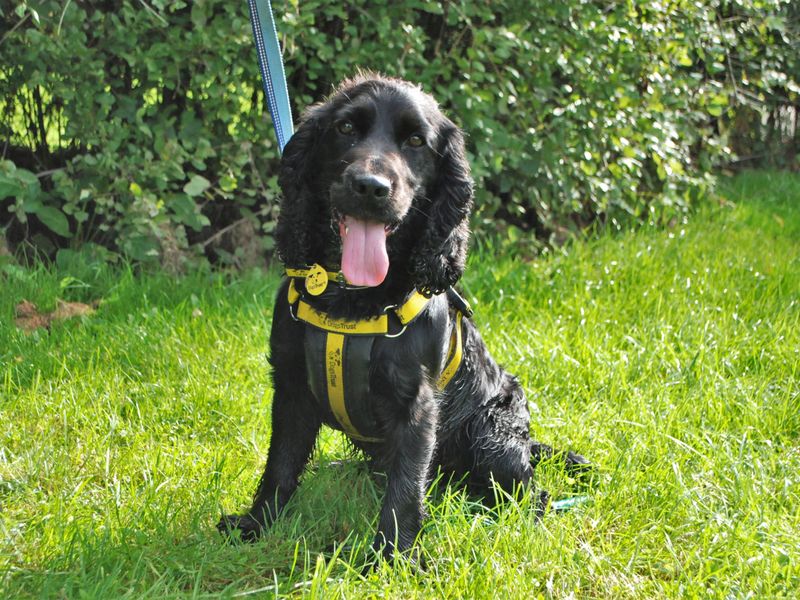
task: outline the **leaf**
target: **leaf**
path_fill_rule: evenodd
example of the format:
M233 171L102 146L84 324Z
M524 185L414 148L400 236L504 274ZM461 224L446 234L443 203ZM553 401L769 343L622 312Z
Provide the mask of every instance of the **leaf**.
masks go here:
M157 242L150 238L143 235L136 235L124 241L122 245L124 251L134 260L147 261L151 261L159 256L159 246Z
M679 49L677 59L678 64L685 67L691 67L694 63L694 62L689 55L689 49L684 47Z
M183 191L190 196L194 197L201 194L211 186L210 182L204 177L200 175L193 175L190 181L184 186Z
M173 212L177 221L188 226L197 231L210 224L208 218L200 212L194 201L189 196L176 196L170 198L169 205Z
M205 3L199 2L193 2L191 10L191 19L193 24L195 28L200 29L205 28L207 20Z
M220 179L220 187L223 191L228 192L232 192L237 188L238 184L237 179L229 175L223 175Z
M4 174L0 174L0 200L1 200L7 197L17 197L22 194L23 188L17 180L11 178Z
M61 236L66 237L70 237L70 232L68 220L62 211L55 207L43 205L33 212L41 222L52 231Z
M20 197L24 196L30 199L37 198L41 191L39 180L34 173L25 169L17 169L13 162L8 161L4 161L3 168L4 172L0 171L0 199L8 197Z

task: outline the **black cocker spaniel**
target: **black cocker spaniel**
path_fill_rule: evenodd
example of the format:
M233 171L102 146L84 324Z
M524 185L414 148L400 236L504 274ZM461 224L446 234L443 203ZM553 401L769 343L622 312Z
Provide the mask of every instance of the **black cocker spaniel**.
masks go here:
M471 491L490 496L493 481L506 491L528 489L534 465L553 449L529 439L529 409L519 382L494 361L469 317L469 308L452 289L465 269L473 186L461 131L440 110L432 97L406 81L366 74L344 82L325 102L311 107L285 149L278 179L284 194L275 238L289 276L279 291L274 310L270 342L274 390L272 432L267 463L251 507L245 515L223 517L218 528L228 535L238 530L243 539L254 539L277 517L293 493L323 424L342 430L388 478L374 547L388 557L411 548L424 518L423 495L437 468L467 482ZM572 452L559 454L570 465L581 466L587 461ZM546 502L546 494L540 493L536 502Z

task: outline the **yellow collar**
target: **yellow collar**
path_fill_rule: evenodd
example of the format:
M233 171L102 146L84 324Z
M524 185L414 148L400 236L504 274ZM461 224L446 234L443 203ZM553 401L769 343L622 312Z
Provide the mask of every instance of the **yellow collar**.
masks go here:
M313 296L317 296L324 292L327 288L329 280L342 285L346 285L346 280L344 276L341 272L327 270L320 265L315 263L313 265L301 268L286 268L285 272L287 276L293 279L304 279L306 291Z

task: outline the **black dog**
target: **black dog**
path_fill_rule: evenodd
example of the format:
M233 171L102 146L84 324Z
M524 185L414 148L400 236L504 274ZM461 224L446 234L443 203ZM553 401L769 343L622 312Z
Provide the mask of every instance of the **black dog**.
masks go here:
M536 462L553 449L529 439L529 410L519 383L493 360L468 316L468 308L452 289L464 270L468 241L468 219L472 202L472 182L460 130L441 113L435 101L416 87L401 80L364 75L343 83L327 101L311 108L284 150L279 179L284 195L276 234L278 250L290 276L281 288L275 305L270 342L274 389L272 433L267 464L249 511L245 515L224 517L218 526L224 534L239 530L243 539L254 539L278 516L297 486L323 423L344 431L389 477L374 546L387 557L412 547L424 517L423 496L430 478L437 468L466 481L472 490L486 495L494 481L508 491L528 486ZM581 456L566 452L562 457L573 466L587 463Z

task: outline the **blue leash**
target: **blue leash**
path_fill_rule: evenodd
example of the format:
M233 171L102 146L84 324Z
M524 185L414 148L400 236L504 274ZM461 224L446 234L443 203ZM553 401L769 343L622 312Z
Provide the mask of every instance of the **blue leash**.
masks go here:
M273 123L280 152L284 147L293 134L293 122L279 42L270 0L248 0L252 27L264 89L269 110Z

